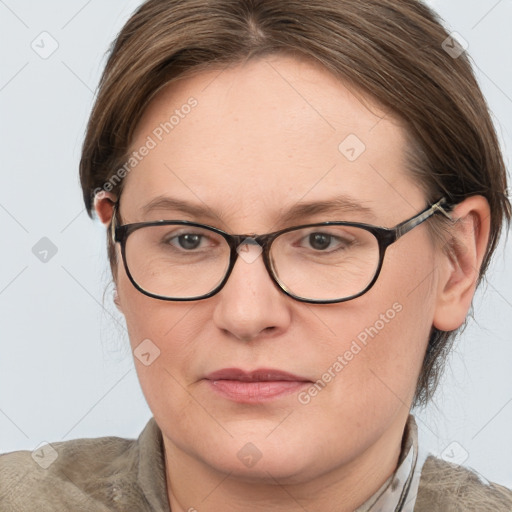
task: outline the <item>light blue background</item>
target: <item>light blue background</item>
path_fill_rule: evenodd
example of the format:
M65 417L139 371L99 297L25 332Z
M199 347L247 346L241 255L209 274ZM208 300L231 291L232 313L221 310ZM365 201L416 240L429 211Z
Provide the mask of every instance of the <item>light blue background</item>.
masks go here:
M136 438L151 415L138 384L122 316L112 302L112 288L103 295L110 280L106 256L104 228L99 221L91 221L84 210L78 178L78 163L84 130L108 46L139 2L122 0L48 0L44 2L21 0L0 0L0 143L1 151L0 224L2 234L0 276L0 452L34 448L42 442L110 435ZM417 414L422 443L438 455L455 441L469 454L466 463L491 480L512 487L512 251L510 242L506 249L501 245L487 281L475 298L476 321L471 320L449 363L443 385L433 405ZM432 2L450 26L468 41L479 79L498 126L508 167L512 158L512 0L449 0ZM59 252L45 264L38 260L31 249L42 237L49 237ZM46 49L51 48L52 38L59 44L55 53L43 60L30 46L43 30L48 32Z

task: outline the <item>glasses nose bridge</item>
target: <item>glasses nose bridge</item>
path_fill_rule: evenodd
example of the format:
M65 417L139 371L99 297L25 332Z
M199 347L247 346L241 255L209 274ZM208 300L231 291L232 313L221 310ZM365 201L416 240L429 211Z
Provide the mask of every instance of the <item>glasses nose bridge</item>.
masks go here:
M258 235L254 233L248 233L250 234L229 235L228 240L233 250L236 251L240 245L244 243L248 239L257 243L262 249L265 252L272 242L276 235L274 233Z
M262 256L264 265L272 280L276 280L272 274L272 271L268 263L268 256L271 243L276 238L277 234L273 233L258 235L254 233L248 233L250 234L230 235L228 237L228 241L231 247L231 261L230 268L228 275L231 273L240 255L239 248L247 239L255 242L262 248L261 256Z

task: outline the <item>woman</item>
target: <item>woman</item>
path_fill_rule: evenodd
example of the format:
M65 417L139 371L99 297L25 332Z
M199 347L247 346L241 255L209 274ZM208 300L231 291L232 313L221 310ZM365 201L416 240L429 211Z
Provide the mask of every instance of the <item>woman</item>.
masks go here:
M37 467L28 451L1 456L3 510L153 510L157 511L280 510L387 511L512 510L512 491L484 481L469 470L423 453L417 442L417 428L410 409L431 399L454 334L464 323L477 285L483 276L511 210L506 193L506 172L489 113L466 57L429 9L416 0L335 0L318 2L238 0L151 0L143 4L120 32L107 64L85 137L79 174L89 215L95 212L107 228L110 264L117 289L116 304L125 316L140 384L154 416L136 442L112 437L52 444L57 456L46 468Z

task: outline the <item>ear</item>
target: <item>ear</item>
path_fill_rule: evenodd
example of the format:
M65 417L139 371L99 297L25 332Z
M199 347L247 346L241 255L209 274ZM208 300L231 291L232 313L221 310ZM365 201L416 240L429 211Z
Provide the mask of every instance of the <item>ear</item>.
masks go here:
M114 204L117 199L117 195L105 191L101 191L95 195L94 202L94 209L103 225L108 229L112 218ZM116 279L114 275L114 284L115 288L114 290L113 301L119 311L123 312L117 288Z
M109 226L112 217L113 209L114 204L117 199L116 195L110 192L102 191L95 195L94 202L94 208L101 222L107 227Z
M114 291L113 300L114 303L120 312L123 312L122 307L119 296L117 288L117 286Z
M460 327L466 319L475 291L480 269L488 244L490 228L490 208L486 199L482 196L472 196L457 205L451 213L451 217L455 221L451 228L450 238L445 249L439 258L439 275L437 300L433 322L434 327L443 331L451 331Z

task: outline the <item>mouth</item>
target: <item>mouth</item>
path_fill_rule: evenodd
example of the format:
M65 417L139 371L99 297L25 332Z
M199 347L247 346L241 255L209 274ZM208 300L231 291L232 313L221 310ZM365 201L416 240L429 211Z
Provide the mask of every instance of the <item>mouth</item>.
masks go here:
M286 396L298 391L305 386L311 385L312 381L306 378L283 371L272 369L259 369L247 372L236 368L227 368L208 374L204 379L209 385L211 390L227 399L240 403L254 403L263 402Z

